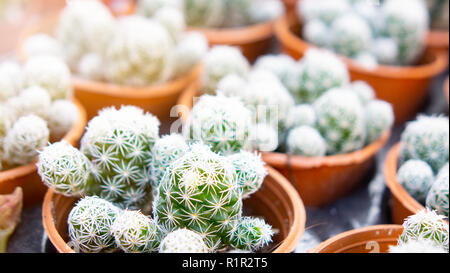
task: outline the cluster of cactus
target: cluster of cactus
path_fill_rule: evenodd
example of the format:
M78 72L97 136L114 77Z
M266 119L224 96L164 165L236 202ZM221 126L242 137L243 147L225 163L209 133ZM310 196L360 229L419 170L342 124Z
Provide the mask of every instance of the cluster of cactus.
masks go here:
M403 224L403 231L398 240L398 245L390 247L390 253L448 253L449 249L449 226L444 216L437 215L435 211L429 210L422 210L416 214L408 217Z
M195 32L184 32L185 26L184 16L181 11L169 3L160 2L152 12L146 9L138 9L138 14L134 14L115 18L106 6L97 0L70 1L61 13L60 20L57 27L55 39L42 33L32 36L25 41L23 51L25 56L42 55L49 55L56 56L65 60L73 72L84 78L97 81L105 81L118 84L139 87L162 83L182 77L191 71L199 62L207 51L208 43L206 39L202 34Z
M413 65L421 55L424 48L424 39L428 31L429 17L425 0L387 0L380 3L376 1L324 0L326 1L305 0L298 3L297 14L303 25L302 35L308 41L320 47L330 49L337 53L348 57L369 68L375 68L378 64L393 65Z
M69 100L73 94L70 79L71 74L65 63L56 58L48 56L36 56L29 59L23 66L11 61L0 62L0 170L4 170L30 163L36 159L39 151L51 141L61 139L72 127L78 119L78 108Z
M449 177L448 172L449 150L449 121L447 117L431 116L419 116L417 120L409 123L401 137L399 158L400 166L397 176L399 182L411 196L421 203L443 215L448 216L449 210L448 204L449 200Z
M189 26L216 28L229 28L245 26L273 20L281 16L284 12L284 8L283 3L279 0L213 0L209 1L199 0L181 0L183 3L182 7L186 17L186 21Z

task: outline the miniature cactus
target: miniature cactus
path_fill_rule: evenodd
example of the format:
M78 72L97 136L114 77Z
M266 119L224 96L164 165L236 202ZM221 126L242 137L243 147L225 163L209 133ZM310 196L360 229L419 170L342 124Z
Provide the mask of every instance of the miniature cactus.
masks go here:
M222 0L211 0L207 1L201 0L184 0L184 12L186 17L186 21L189 26L219 27L224 24L226 17L226 2Z
M263 152L270 152L274 151L278 148L279 144L279 136L276 128L264 123L257 123L251 127L249 138L249 149L251 149Z
M252 194L259 190L267 174L267 171L264 166L265 164L262 160L260 155L253 153L245 151L241 151L241 152L228 156L228 158L234 167L236 171L237 175L238 184L242 189L242 198L247 198Z
M426 200L426 206L431 209L435 210L438 214L445 215L447 218L449 215L449 164L447 163L441 170L437 176L435 181L432 185L430 190L428 193Z
M409 160L403 164L398 171L397 176L398 181L408 193L420 203L424 203L426 199L428 193L433 184L434 180L434 176L433 171L430 166L426 163L422 161L418 160Z
M444 248L448 253L449 247L449 225L445 222L444 217L436 214L436 212L427 210L422 210L416 214L408 217L403 224L404 229L399 239L399 245L409 242L410 240L427 239Z
M303 38L304 36L305 40L319 47L325 47L325 48L329 47L331 42L330 31L330 27L322 21L318 19L315 19L310 21L306 22L302 30Z
M365 109L366 123L367 131L366 144L369 144L381 138L384 133L390 130L394 123L394 114L392 106L388 103L384 101L378 100L374 100L366 105Z
M289 132L287 139L287 148L288 152L295 155L312 157L316 157L325 156L327 151L327 145L325 141L318 131L314 128L307 126L301 126L293 129Z
M48 115L47 122L51 137L52 140L59 140L65 136L76 123L79 118L79 111L75 104L68 100L56 100L51 104Z
M76 71L81 77L92 80L99 81L104 79L104 68L103 66L104 62L103 58L100 54L94 53L90 53L83 55L77 66Z
M363 51L368 50L372 39L370 26L368 25L366 21L357 15L352 14L348 14L340 17L333 22L331 29L331 39L330 44L336 53L345 55L346 56L354 56Z
M167 29L171 36L174 41L177 41L184 30L186 26L185 19L183 13L179 10L175 8L169 6L165 6L156 11L153 17L153 19L157 21Z
M41 33L33 35L26 39L22 47L23 54L28 58L35 56L42 55L48 55L57 57L62 58L63 56L63 51L60 44L56 39L52 37L47 34Z
M19 223L21 219L21 215L23 203L23 195L22 188L17 187L12 194L4 195L0 195L0 253L4 253L6 251L8 239L12 234Z
M261 248L265 246L272 241L272 237L273 233L271 226L265 223L263 219L248 217L244 217L239 223L233 231L231 237L231 244L234 248L246 250L250 251L254 251Z
M174 65L174 69L173 76L182 76L188 73L194 67L195 67L206 54L208 50L208 42L205 36L200 33L196 32L187 32L182 35L175 49L175 57L173 57L177 60Z
M115 248L115 241L113 236L110 231L113 224L121 210L112 204L100 198L94 196L92 197L86 197L80 200L72 209L68 217L68 230L71 241L70 243L73 247L75 251L90 252L94 252L106 251L112 248Z
M17 63L9 61L0 62L0 102L5 101L9 98L13 97L18 95L22 88L22 84L23 80L21 67Z
M420 239L418 240L410 240L406 243L401 244L396 246L390 246L389 251L389 253L445 253L449 253L441 246L436 245L433 241L425 239Z
M230 74L226 76L221 80L220 80L217 86L217 90L216 93L228 97L238 97L246 86L247 85L247 81L241 77L237 75L233 74Z
M284 14L285 10L284 6L282 2L278 0L252 0L250 2L249 11L248 11L250 23L258 23L271 21L276 19Z
M355 92L358 97L363 105L368 105L371 101L375 99L375 92L373 88L370 85L363 81L355 81L350 84L350 89L354 92Z
M307 21L314 19L319 19L327 24L330 24L337 18L341 15L346 13L351 8L347 0L325 0L321 1L311 0L306 0L299 3L297 7L297 13L298 17L303 19Z
M193 231L184 228L182 229L178 229L172 232L168 233L162 241L159 249L160 253L209 253L209 248L205 243L201 235Z
M375 56L375 55L368 51L361 51L363 52L359 52L355 57L354 55L353 60L361 66L368 70L373 70L377 68L378 66L378 62Z
M180 10L182 10L183 5L183 1L181 0L138 0L137 3L137 13L147 17L151 17L160 9L164 7L169 7L176 8Z
M398 58L399 52L398 44L397 43L394 39L385 37L382 37L375 39L373 43L371 48L371 52L375 55L379 63L387 65L392 65L396 64Z
M248 139L250 127L252 120L252 113L236 98L229 98L222 96L203 95L194 106L189 117L188 125L190 138L194 140L200 140L205 143L211 145L211 149L215 152L223 154L228 154L240 151L246 144Z
M302 126L314 126L316 122L316 115L312 106L308 104L299 104L292 108L289 113L286 121L287 125L288 128L292 128Z
M126 253L146 253L157 252L161 238L161 231L156 222L152 219L138 211L132 211L124 210L117 214L111 228L110 232L114 237L116 245Z
M428 163L436 174L449 160L449 121L447 117L419 116L417 120L409 123L406 128L401 137L401 142L400 161L403 162L412 159L419 159Z
M33 114L45 120L49 119L49 110L51 103L51 98L48 91L38 86L32 86L25 89L17 96L9 99L6 103L6 105L13 116L17 119L20 117Z
M327 149L328 153L333 154L348 153L362 148L365 142L366 136L366 128L364 110L357 96L351 90L335 88L327 92L318 99L313 105L317 116L317 120L316 127L327 143Z

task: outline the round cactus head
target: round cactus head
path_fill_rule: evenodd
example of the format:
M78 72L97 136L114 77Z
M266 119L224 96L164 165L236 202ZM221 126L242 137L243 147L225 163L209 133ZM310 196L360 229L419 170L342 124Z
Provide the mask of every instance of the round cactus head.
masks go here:
M314 126L316 122L316 115L314 109L311 105L307 104L299 104L292 108L288 115L286 122L287 122L287 127L289 128L293 128L301 126Z
M273 232L271 226L267 224L264 220L258 218L248 217L243 217L240 221L234 230L231 237L231 246L235 248L240 249L251 251L255 251L267 245L272 241Z
M164 7L170 7L175 8L181 10L183 6L183 1L181 0L140 0L138 1L137 2L137 13L147 17L151 17L160 9Z
M324 22L318 19L312 19L314 20L307 21L304 26L302 30L302 34L305 40L319 47L323 47L327 48L330 44L331 42L330 33L331 35L331 30L329 26Z
M350 89L354 92L356 93L360 100L363 105L367 105L370 102L375 99L376 96L375 91L372 86L371 86L367 83L363 81L355 81L350 84Z
M184 15L180 10L174 7L166 6L156 11L156 12L152 18L158 22L167 29L171 36L174 41L177 41L180 37L186 26Z
M9 98L13 97L19 94L22 88L22 84L23 80L22 71L21 67L16 63L11 61L4 61L0 63L0 102L5 101Z
M63 57L63 50L61 46L57 40L49 35L44 33L38 33L27 38L23 44L21 49L24 55L28 58L35 56L42 55L48 55L58 57Z
M159 249L160 253L209 253L209 248L205 243L202 236L196 232L184 228L178 229L167 234L165 238L162 241Z
M49 110L51 103L51 98L47 90L38 86L32 86L25 89L17 96L9 99L6 104L9 109L16 119L17 118L24 116L33 114L45 120L49 119Z
M311 157L318 157L325 156L327 151L327 145L325 141L318 131L314 128L309 126L300 126L296 127L289 132L287 139L287 148L288 152L295 155Z
M264 123L257 123L251 127L249 138L248 148L251 150L255 150L263 152L270 152L274 151L278 148L279 144L279 137L277 128Z
M208 50L208 41L204 35L198 32L187 32L182 34L175 49L174 56L175 61L172 74L172 78L177 78L187 74L203 59L206 54Z
M398 181L408 193L420 203L424 203L428 193L433 184L434 180L434 175L432 170L430 166L426 163L420 160L409 160L403 164L398 171L397 176Z
M48 126L50 130L52 140L59 140L65 136L69 132L79 119L79 111L76 105L72 102L68 100L56 100L51 104L47 121L48 121Z
M436 243L430 240L424 239L421 239L417 240L411 240L405 243L395 246L391 246L389 249L389 253L445 253L449 254L448 253L442 246L436 245Z
M449 213L449 164L447 163L441 170L438 175L436 179L432 185L426 199L426 206L431 209L435 210L438 214L445 215L448 219Z
M227 97L238 97L246 86L247 85L247 81L240 76L239 76L235 74L230 74L226 76L221 80L220 81L217 86L217 94L226 96Z
M366 121L367 127L367 133L366 144L370 144L379 139L380 139L383 134L391 129L394 123L394 114L392 106L388 103L384 101L378 100L374 100L366 105L365 110Z

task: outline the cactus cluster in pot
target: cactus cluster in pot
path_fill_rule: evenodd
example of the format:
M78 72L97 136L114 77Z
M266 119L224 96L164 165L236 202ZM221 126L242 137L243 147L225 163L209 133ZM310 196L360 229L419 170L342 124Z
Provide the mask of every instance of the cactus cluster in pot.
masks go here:
M55 143L47 147L39 154L38 171L44 184L61 195L82 197L72 209L68 218L70 244L75 250L85 252L110 252L120 250L133 253L152 252L213 252L240 249L248 251L257 251L271 242L273 233L271 226L261 219L243 215L243 199L247 198L261 187L267 172L259 155L242 150L238 145L231 149L224 145L215 146L208 142L196 141L179 134L159 136L159 122L157 118L133 106L123 106L119 110L112 108L103 109L89 124L79 150L64 142ZM224 127L224 136L234 134L231 121L240 117L232 116L229 127Z
M97 81L104 81L116 84L139 87L165 83L187 75L201 60L208 47L208 42L202 34L195 32L185 32L185 21L182 12L165 0L150 14L134 14L115 18L102 2L95 0L69 1L60 14L54 38L46 34L39 33L28 38L24 43L22 49L25 56L32 56L37 54L53 55L65 60L73 72L82 78Z
M449 118L441 116L419 116L416 120L409 123L406 128L401 137L399 161L400 167L397 174L397 178L399 182L403 187L415 200L440 214L448 217L449 213Z
M408 217L403 224L403 231L398 240L398 244L395 246L391 246L389 250L390 253L448 253L449 249L449 224L445 221L445 217L436 213L435 211L426 209L421 211L414 215Z
M405 66L415 64L423 53L425 40L429 27L429 16L425 0L397 0L375 1L327 0L303 0L298 2L297 9L297 16L303 24L302 35L305 40L317 46L328 49L352 59L370 69L376 68L378 64L387 65Z
M191 117L197 120L202 120L204 126L203 135L214 133L213 127L218 126L214 115L229 103L224 97L234 101L234 113L240 117L239 122L250 124L241 131L248 139L241 137L239 142L232 142L257 150L270 152L275 150L301 156L316 157L354 152L378 140L385 132L390 130L394 121L393 109L389 103L376 99L374 90L367 83L360 81L350 82L349 73L344 63L334 54L324 50L314 49L308 50L303 58L298 62L285 55L270 55L259 57L252 70L236 48L224 46L212 48L205 59L205 65L216 73L204 72L202 90L207 93L216 95L216 103L206 102L212 99L205 96L198 101L199 106L194 106ZM240 103L252 113L241 110ZM216 141L223 138L219 135L214 135ZM228 120L222 114L219 119ZM219 58L226 55L234 57ZM228 112L233 110L222 110Z
M61 139L72 127L78 119L78 109L70 100L72 93L69 70L65 63L54 57L48 56L36 56L29 59L25 64L21 65L13 61L8 60L0 62L0 171L6 170L31 163L37 158L38 152L47 145L49 141Z

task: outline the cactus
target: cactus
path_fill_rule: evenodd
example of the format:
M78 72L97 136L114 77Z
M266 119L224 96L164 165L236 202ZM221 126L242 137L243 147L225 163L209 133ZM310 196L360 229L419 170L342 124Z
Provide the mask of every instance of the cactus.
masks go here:
M381 37L374 40L371 48L371 52L375 55L379 63L387 65L395 65L399 56L399 48L397 43L394 39L385 37Z
M246 86L247 85L247 81L241 77L237 75L233 74L229 74L219 81L217 85L217 94L223 95L227 97L239 97L242 91Z
M325 23L322 21L318 19L314 19L306 22L302 30L302 34L306 41L307 41L319 47L323 47L326 48L330 46L331 40L330 35L331 31L329 26Z
M423 210L416 214L408 217L403 224L404 229L399 239L399 245L405 244L411 240L427 239L430 240L439 246L442 246L448 253L449 249L449 227L448 223L444 220L444 216L437 215L435 211Z
M419 116L416 121L410 122L407 126L401 137L400 160L402 162L412 159L418 159L427 162L432 168L435 174L449 161L449 121L447 117L425 116Z
M318 157L325 156L327 151L327 145L325 141L318 131L314 128L307 126L301 126L293 129L289 132L287 140L287 148L288 152L295 155L313 157Z
M433 241L425 239L421 239L417 240L410 240L406 243L395 246L390 246L389 251L389 253L445 253L449 254L448 253L445 249L440 246L436 245Z
M43 88L36 86L32 86L25 89L17 96L9 99L6 103L6 105L9 109L11 115L16 119L20 118L20 117L33 114L45 120L49 119L49 109L51 105L51 98L49 92Z
M301 126L314 126L316 122L316 115L312 106L308 104L301 104L294 107L293 107L289 113L286 121L287 125L287 127L292 129L293 128Z
M359 52L355 57L354 55L353 60L361 66L368 70L373 70L377 68L378 66L378 62L375 56L375 55L368 51L361 51L363 52Z
M138 211L132 211L124 210L117 214L111 228L110 232L114 237L116 245L126 253L149 253L157 251L161 240L161 231L156 222Z
M270 152L274 151L278 148L279 144L279 136L277 130L273 127L267 124L263 123L258 123L253 125L250 130L248 148L251 149L263 152Z
M370 102L375 99L375 92L373 88L370 85L363 81L355 81L350 84L350 89L354 92L355 92L358 97L363 105L365 106L369 104L369 102Z
M184 12L186 17L186 21L189 26L200 27L219 27L223 25L225 21L226 17L226 2L222 0L184 0Z
M209 248L205 243L201 235L193 231L184 228L182 229L178 229L167 234L165 238L162 241L159 249L160 253L209 253Z
M38 33L27 38L21 48L24 55L28 58L35 56L44 55L48 55L57 57L62 58L63 56L63 50L61 46L57 40L47 34L42 33Z
M100 54L94 53L88 53L84 55L83 56L77 66L76 70L78 74L79 75L83 78L98 81L103 80L105 75L104 74L104 66L103 68L104 62L103 58Z
M181 0L138 0L137 3L137 13L147 17L151 17L160 9L164 7L169 7L176 8L180 10L182 10L183 6L183 1Z
M182 33L186 27L185 19L183 13L179 10L175 8L169 6L165 6L156 11L156 12L152 18L158 22L167 29L171 36L174 41L177 41Z
M436 180L432 185L430 190L428 193L426 200L426 206L431 209L435 210L438 213L447 217L449 216L449 164L447 163L441 170L437 176Z
M349 3L345 0L324 0L320 1L312 0L306 0L301 2L297 6L297 15L300 19L308 21L315 19L319 19L329 25L337 18L348 11L349 11L350 7Z
M366 123L367 131L366 144L369 144L381 138L384 133L391 129L394 123L394 114L392 106L388 103L384 101L378 100L374 100L367 104L365 108Z
M422 161L418 160L407 160L399 169L397 175L397 180L409 194L419 202L424 203L426 199L428 193L434 181L434 176L433 171L430 166L426 163Z
M365 121L364 110L357 96L351 91L347 89L343 89L335 88L327 92L316 101L313 106L315 110L317 117L316 127L327 143L327 150L329 154L336 154L352 152L363 147L366 137L366 125Z
M75 251L90 252L94 252L107 251L115 248L115 241L113 236L110 231L113 224L120 212L120 210L112 204L95 196L82 198L70 212L68 218L68 232L71 240L70 245L72 245Z
M203 57L207 53L208 49L208 42L205 36L200 33L196 32L189 32L182 34L174 52L176 62L174 65L174 69L173 76L182 76L188 73L192 68L196 66Z
M277 19L285 13L285 9L283 3L278 0L262 0L264 1L256 0L251 0L248 13L250 23L255 23L253 24L271 21Z
M21 67L17 63L10 61L4 61L0 63L0 102L5 101L9 98L13 97L18 95L22 88L23 80Z
M241 152L228 156L228 158L236 170L238 186L242 188L242 198L247 198L254 193L259 190L267 174L267 171L264 166L265 164L262 160L260 155L253 153L245 151L241 151Z
M222 96L203 95L194 106L189 117L188 124L190 138L194 140L200 140L205 143L211 145L211 149L215 152L223 154L228 154L237 152L244 148L247 143L252 117L251 112L236 98L229 98Z
M59 140L65 136L79 119L79 111L75 104L68 100L56 100L51 104L47 120L48 127L50 131L51 139L54 140Z
M21 219L21 215L23 203L23 192L21 187L17 187L13 193L5 195L0 195L0 253L4 253L6 251L8 239L12 234L19 223Z
M202 84L205 92L209 94L214 94L217 90L217 86L220 81L226 76L231 74L235 74L244 78L246 78L248 73L250 69L250 65L243 55L237 48L226 46L215 46L209 51L205 57L204 62L204 72L202 76Z
M272 241L273 232L271 226L265 223L263 219L248 217L244 217L238 224L235 229L232 233L231 238L231 246L237 249L241 249L249 251L254 251L263 247L267 245Z

